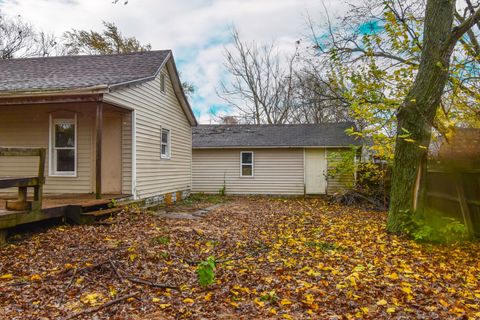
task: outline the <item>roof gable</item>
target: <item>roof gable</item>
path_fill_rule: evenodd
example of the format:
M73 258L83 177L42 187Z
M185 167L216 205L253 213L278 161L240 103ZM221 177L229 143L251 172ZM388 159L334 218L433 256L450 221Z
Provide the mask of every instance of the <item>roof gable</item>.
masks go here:
M193 148L265 147L346 147L352 145L359 145L360 143L352 137L346 134L345 130L355 125L349 122L344 123L301 124L273 125L201 125L193 129Z

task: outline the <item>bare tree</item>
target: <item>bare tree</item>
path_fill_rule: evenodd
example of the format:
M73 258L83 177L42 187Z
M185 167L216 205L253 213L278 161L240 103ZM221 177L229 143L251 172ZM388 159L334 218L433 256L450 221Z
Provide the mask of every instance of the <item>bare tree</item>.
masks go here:
M34 56L40 56L44 57L48 56L52 56L67 55L67 49L58 37L51 33L47 33L43 31L37 32L33 41L35 43L34 52Z
M232 78L230 84L222 83L219 96L240 113L240 117L249 123L260 124L264 123L271 124L289 123L294 95L294 64L296 52L284 62L274 43L260 46L255 42L245 42L241 40L238 31L232 30L233 49L225 49L225 65Z
M23 21L19 15L13 19L0 15L0 59L10 59L14 57L23 57L32 55L34 51L32 44L35 37L35 33L33 27L29 24Z

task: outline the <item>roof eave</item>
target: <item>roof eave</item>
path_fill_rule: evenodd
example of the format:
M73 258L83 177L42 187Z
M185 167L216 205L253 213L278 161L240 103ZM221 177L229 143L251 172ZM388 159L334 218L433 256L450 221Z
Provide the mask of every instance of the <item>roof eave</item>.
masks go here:
M106 93L108 92L108 85L97 85L99 86L94 86L82 88L55 89L49 89L47 90L43 89L24 91L13 90L11 91L4 91L0 92L0 99L5 98L15 98L32 97L55 96L85 95L94 95Z

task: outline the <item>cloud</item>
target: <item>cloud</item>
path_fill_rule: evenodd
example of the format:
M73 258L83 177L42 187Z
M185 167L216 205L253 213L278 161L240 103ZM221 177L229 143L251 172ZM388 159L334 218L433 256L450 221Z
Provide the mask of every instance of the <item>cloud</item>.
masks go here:
M234 25L239 29L244 39L262 42L276 40L282 50L293 50L295 41L306 32L306 12L316 16L323 8L320 0L184 0L180 1L160 0L130 0L126 6L122 1L115 5L109 0L0 0L0 12L10 15L19 15L39 28L58 35L71 28L101 30L103 21L115 22L126 36L136 36L142 43L150 43L154 49L172 49L180 71L182 79L194 84L197 90L192 100L192 105L201 121L208 121L208 112L212 106L220 106L224 103L216 94L220 81L227 78L223 65L223 47L229 44L229 29ZM324 3L333 12L344 10L344 4L337 0L329 0ZM225 113L229 110L223 107L221 112Z

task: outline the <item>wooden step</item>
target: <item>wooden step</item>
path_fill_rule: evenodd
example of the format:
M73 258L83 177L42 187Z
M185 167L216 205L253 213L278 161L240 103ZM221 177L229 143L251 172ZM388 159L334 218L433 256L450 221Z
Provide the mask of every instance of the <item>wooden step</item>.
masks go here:
M81 214L82 216L101 217L108 215L111 215L119 212L122 211L122 207L115 207L113 208L105 209L101 209L96 211L82 212Z

